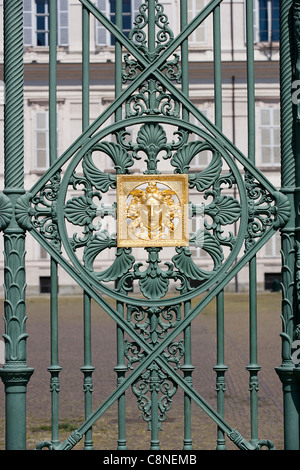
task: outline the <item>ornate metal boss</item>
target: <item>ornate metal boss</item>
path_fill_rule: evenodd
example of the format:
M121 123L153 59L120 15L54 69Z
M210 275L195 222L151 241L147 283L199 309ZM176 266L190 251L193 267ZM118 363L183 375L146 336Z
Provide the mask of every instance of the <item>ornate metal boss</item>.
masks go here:
M178 246L187 246L189 242L188 231L188 175L149 175L145 176L135 175L117 175L117 212L118 238L117 243L119 247Z

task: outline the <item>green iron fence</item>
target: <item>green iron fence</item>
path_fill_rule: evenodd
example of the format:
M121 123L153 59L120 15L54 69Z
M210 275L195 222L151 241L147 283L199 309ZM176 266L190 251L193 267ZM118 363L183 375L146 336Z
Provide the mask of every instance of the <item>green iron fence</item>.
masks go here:
M298 228L297 107L292 101L293 82L298 76L298 47L299 1L280 0L281 60L282 190L278 191L255 166L255 122L253 0L246 0L248 123L248 152L246 157L222 132L222 96L220 10L221 0L212 0L189 22L186 0L180 0L180 33L175 37L162 5L156 0L142 1L128 37L122 33L122 1L116 0L114 25L91 0L78 0L82 8L82 135L58 158L57 152L57 1L50 0L49 101L50 167L28 192L24 189L23 71L23 2L19 0L4 0L4 79L6 87L5 120L5 187L2 193L0 227L4 234L5 252L5 331L6 361L1 371L6 393L6 449L26 449L26 388L32 372L26 361L25 238L28 231L51 256L51 354L52 440L38 443L36 448L71 449L85 436L85 449L93 449L92 426L117 400L119 426L118 449L126 449L125 392L131 389L151 433L151 450L160 449L159 432L177 389L183 389L185 416L183 449L192 450L191 419L192 400L217 424L217 449L226 449L226 436L240 449L251 450L275 447L271 441L259 439L258 422L257 303L256 280L256 254L277 230L281 228L283 265L282 272L282 364L277 370L283 385L285 417L285 449L299 449L298 370L291 358L294 329L297 334ZM60 367L58 357L57 269L61 265L84 290L84 379L85 421L62 443L59 437L59 409ZM250 350L249 371L251 438L249 442L224 419L226 365L224 361L224 288L247 263L249 267ZM117 330L117 388L96 410L92 405L93 366L91 362L91 302L92 298L115 321ZM215 122L211 122L189 99L188 38L209 15L213 15ZM95 17L115 38L115 99L97 119L90 124L89 99L90 17ZM193 386L193 369L191 351L192 322L215 297L217 308L217 362L216 367L217 409L213 409ZM125 241L120 242L121 224L117 235L94 223L97 217L123 219L126 227ZM212 220L188 236L189 247L184 240L184 221L200 216ZM201 247L212 259L212 270L204 270L193 259L191 247ZM190 169L192 158L204 151L209 151L212 159L203 171L195 172ZM114 258L109 268L101 271L94 262L106 250L113 250ZM115 172L104 173L94 157L97 152L111 159ZM116 202L109 206L101 205L102 195L117 191ZM175 253L163 267L159 255L170 245ZM134 141L130 133L132 127L138 128L137 137ZM127 217L119 210L124 199ZM150 210L159 214L155 220L149 216ZM115 308L106 300L108 296L115 300ZM176 288L169 297L168 291L175 282ZM238 227L235 235L231 229L234 223ZM182 234L176 239L178 226ZM112 116L115 122L106 125Z

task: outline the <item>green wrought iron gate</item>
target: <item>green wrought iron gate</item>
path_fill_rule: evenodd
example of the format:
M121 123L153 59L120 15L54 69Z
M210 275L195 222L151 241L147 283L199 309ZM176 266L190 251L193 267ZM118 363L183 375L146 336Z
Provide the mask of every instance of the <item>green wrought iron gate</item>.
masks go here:
M255 128L253 0L246 0L248 123L248 155L244 155L222 132L222 100L220 10L221 0L212 0L189 22L187 12L187 0L180 0L180 34L174 35L162 4L157 0L140 1L133 27L127 38L122 32L122 0L115 1L115 24L90 0L77 0L82 6L82 134L58 159L56 153L57 1L50 0L49 94L50 150L51 166L29 191L24 191L23 102L23 0L4 0L4 31L6 102L5 107L5 189L0 195L1 207L0 227L4 234L5 252L5 324L6 362L1 372L6 394L6 449L26 448L25 415L26 387L33 371L26 363L25 236L28 231L51 256L51 350L52 440L39 443L36 448L71 449L85 436L85 448L92 448L92 426L114 402L118 401L119 427L118 449L126 449L125 393L130 387L151 433L151 450L159 449L159 431L179 387L184 391L185 422L183 449L192 450L191 419L191 401L195 402L218 426L218 449L225 449L226 436L240 449L275 448L272 442L258 438L257 419L258 378L256 323L256 254L277 230L281 228L283 263L282 277L283 299L282 364L277 371L283 383L285 415L285 449L299 449L298 370L291 360L292 344L297 323L298 245L298 177L297 106L292 101L292 84L299 72L298 44L299 2L280 1L281 49L282 190L278 191L255 166ZM59 375L57 336L57 265L62 266L84 290L85 346L84 383L86 419L63 443L59 441L58 424ZM250 275L250 355L249 374L252 434L250 443L224 419L225 386L224 343L224 288L247 263ZM91 323L90 318L91 298L117 323L117 387L99 407L92 409ZM97 119L90 125L89 106L89 31L91 17L95 17L115 38L115 99ZM216 371L217 409L213 409L192 385L193 368L191 354L192 322L209 303L217 297L217 327L218 349ZM189 99L188 38L209 15L213 15L215 122L211 122ZM211 268L205 271L193 256L193 248L202 248L211 259ZM201 171L190 170L195 156L210 154L208 165ZM107 250L114 253L111 266L103 270L97 262ZM104 156L111 158L113 171L104 173L102 163ZM103 223L108 220L117 220L117 233L111 233ZM112 204L103 204L105 194L112 196ZM189 223L197 219L197 230L191 232ZM114 307L106 298L115 300ZM112 116L114 123L106 124Z

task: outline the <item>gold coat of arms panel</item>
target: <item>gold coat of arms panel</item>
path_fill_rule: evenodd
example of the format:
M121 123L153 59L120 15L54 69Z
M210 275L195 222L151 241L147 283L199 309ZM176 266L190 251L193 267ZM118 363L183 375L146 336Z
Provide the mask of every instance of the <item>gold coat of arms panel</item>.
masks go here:
M184 246L189 245L188 214L188 175L183 174L175 175L117 175L117 242L119 247Z

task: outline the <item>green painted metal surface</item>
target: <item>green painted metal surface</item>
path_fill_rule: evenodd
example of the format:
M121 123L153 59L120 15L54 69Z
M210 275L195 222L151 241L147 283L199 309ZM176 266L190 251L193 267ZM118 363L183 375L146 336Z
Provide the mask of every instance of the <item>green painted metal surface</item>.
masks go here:
M221 0L211 0L190 23L187 17L187 0L180 0L180 34L174 35L162 4L155 0L143 1L128 38L122 33L122 1L116 0L115 25L89 0L78 0L82 7L82 134L58 159L56 136L56 1L50 1L49 95L50 123L50 167L28 192L24 192L23 147L23 73L22 0L6 0L4 4L6 105L5 124L5 188L1 196L1 222L5 243L5 319L6 363L0 372L6 392L7 449L26 448L25 412L26 385L32 372L26 362L25 260L24 241L28 231L51 256L51 352L52 440L36 444L38 449L70 450L85 436L85 449L93 449L92 426L113 403L118 402L119 435L118 449L126 449L125 392L130 390L137 399L137 406L150 432L150 448L157 451L160 447L159 434L179 387L184 391L185 422L183 449L193 449L191 429L191 402L195 402L217 424L217 449L226 449L226 436L240 449L252 450L275 447L271 441L259 437L258 422L257 303L256 294L256 254L277 230L281 229L283 261L282 350L283 363L277 370L283 384L285 409L285 448L299 449L298 370L290 359L297 318L297 294L298 212L294 210L298 202L299 172L296 163L300 145L295 138L298 124L291 99L294 64L291 42L299 41L298 35L291 38L291 32L298 21L299 2L281 1L282 190L278 191L255 166L255 123L253 25L253 1L247 1L248 155L244 155L222 132L222 102L220 8ZM117 175L134 174L137 168L145 175L187 174L191 199L187 208L190 219L202 216L203 226L190 235L190 247L177 245L167 264L160 261L164 248L159 245L143 248L143 258L133 247L117 247L117 235L102 227L106 219L120 217L116 203L108 206L101 203L104 193L115 194ZM59 380L57 297L58 289L57 272L59 264L84 290L84 366L85 421L62 443L59 438ZM224 361L224 287L249 263L250 356L248 365L251 411L251 438L249 442L224 419L226 365ZM117 388L99 407L92 411L93 367L91 360L91 298L117 323ZM115 37L115 101L90 125L89 106L89 26L92 15ZM189 99L188 37L209 15L213 15L215 107L215 123L211 122ZM214 298L217 298L217 362L216 367L217 410L213 409L193 387L193 367L191 353L192 322ZM204 270L193 260L192 247L201 247L212 260L212 270ZM190 171L191 161L202 151L210 151L211 161L203 171ZM107 249L115 252L111 266L101 272L94 263ZM106 174L94 158L98 151L111 159L115 171ZM138 128L137 138L132 140L130 130ZM103 128L103 124L112 116L115 122ZM115 300L115 308L106 300L107 296ZM190 116L197 119L199 125L192 124ZM233 233L231 225L238 225L237 233ZM176 289L167 295L174 284Z

